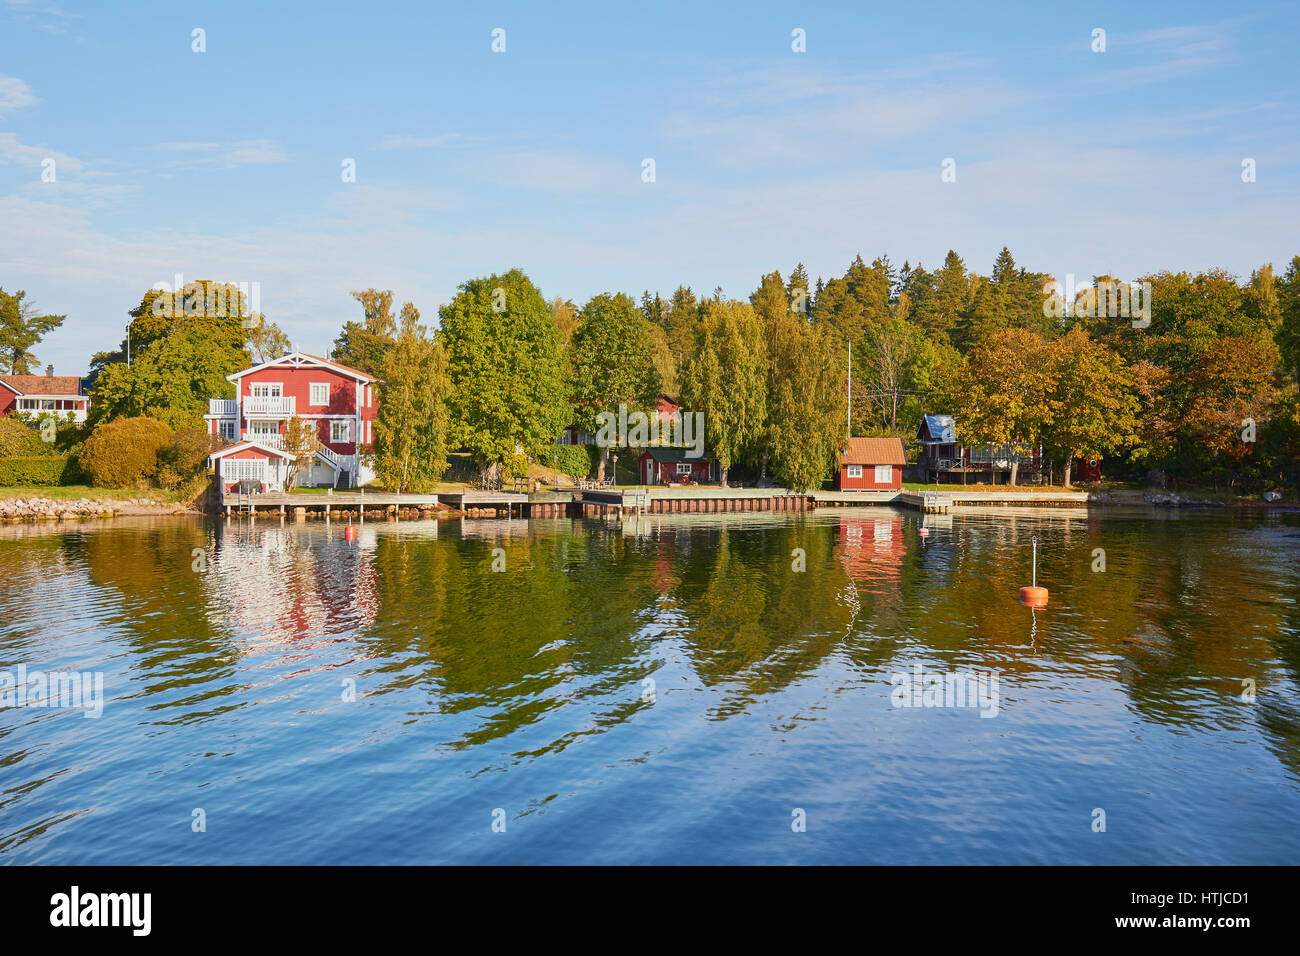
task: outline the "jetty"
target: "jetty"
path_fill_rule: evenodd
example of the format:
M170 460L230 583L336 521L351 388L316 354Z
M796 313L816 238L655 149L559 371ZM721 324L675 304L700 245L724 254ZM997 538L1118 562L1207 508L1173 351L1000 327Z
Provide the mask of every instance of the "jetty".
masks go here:
M364 491L289 494L278 492L242 495L232 490L221 495L220 507L228 515L278 511L282 516L292 510L296 518L304 517L309 511L322 513L327 517L334 511L358 515L409 510L428 510L443 504L473 518L553 518L643 514L695 514L757 511L802 512L821 507L866 506L894 506L910 508L925 514L946 515L961 507L1080 506L1109 498L1092 492L1054 490L970 491L903 489L797 492L786 488L638 487L522 492L468 490L425 495Z
M441 503L438 495L405 494L382 492L357 491L321 493L294 493L274 492L251 494L242 494L236 491L221 492L219 505L227 516L237 513L255 516L259 511L286 514L291 509L296 517L305 517L308 510L321 511L327 518L333 510L355 512L363 516L368 508L375 512L384 512L391 508L402 509L430 509Z

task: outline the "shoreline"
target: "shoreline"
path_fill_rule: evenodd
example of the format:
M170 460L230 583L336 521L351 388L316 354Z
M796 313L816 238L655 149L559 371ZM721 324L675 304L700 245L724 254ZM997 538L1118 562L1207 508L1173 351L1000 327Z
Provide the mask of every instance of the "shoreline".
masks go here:
M13 523L151 516L220 517L219 511L196 507L194 503L159 501L146 497L60 499L32 496L0 498L0 523ZM1150 507L1164 510L1195 509L1216 509L1290 511L1300 510L1300 504L1285 501L1271 502L1256 500L1227 501L1170 492L1122 490L1090 492L1086 501L1069 500L1053 501L1040 497L1022 502L1015 502L1015 492L1009 492L1004 500L970 503L965 507L1007 507L1054 508L1065 504L1087 507ZM404 509L396 516L404 520L445 520L459 518L490 517L492 513L475 508L458 509L439 504L434 508ZM354 517L350 510L341 507L335 514L342 518Z

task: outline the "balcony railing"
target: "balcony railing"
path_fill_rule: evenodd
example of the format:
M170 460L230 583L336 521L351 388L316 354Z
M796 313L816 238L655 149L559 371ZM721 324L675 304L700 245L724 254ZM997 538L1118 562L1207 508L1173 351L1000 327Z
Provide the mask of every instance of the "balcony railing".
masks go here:
M219 417L229 417L234 418L237 414L237 402L234 400L220 399L210 399L208 415Z
M254 441L259 444L277 449L284 449L284 436L278 433L270 434L251 432L253 431L245 431L244 436L244 440Z
M296 401L294 397L264 396L251 396L244 399L243 408L245 417L282 418L296 415L295 407Z

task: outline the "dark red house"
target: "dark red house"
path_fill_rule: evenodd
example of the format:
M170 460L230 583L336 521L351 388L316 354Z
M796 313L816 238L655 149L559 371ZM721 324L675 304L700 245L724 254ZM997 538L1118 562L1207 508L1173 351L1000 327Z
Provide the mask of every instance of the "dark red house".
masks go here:
M717 459L708 457L688 458L686 454L689 449L679 447L653 446L644 450L638 460L638 473L642 482L647 485L688 482L695 483L718 482L721 478L721 468Z
M268 448L282 449L288 420L298 416L315 426L320 444L313 463L299 473L299 485L345 487L358 486L373 480L372 446L377 408L377 378L331 360L297 351L227 376L235 387L235 399L210 399L207 420L210 433L230 442L253 442Z
M835 490L901 490L903 467L907 464L905 451L901 438L859 437L848 439L847 448L840 453L840 467L835 480Z

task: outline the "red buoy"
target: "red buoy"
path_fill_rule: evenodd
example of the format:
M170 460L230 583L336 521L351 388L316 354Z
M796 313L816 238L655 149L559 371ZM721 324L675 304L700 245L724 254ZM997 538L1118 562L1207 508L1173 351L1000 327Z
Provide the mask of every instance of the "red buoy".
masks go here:
M350 524L345 527L345 541L356 541L356 527Z

